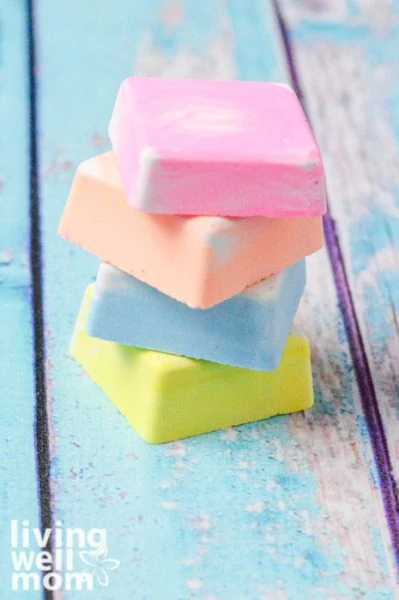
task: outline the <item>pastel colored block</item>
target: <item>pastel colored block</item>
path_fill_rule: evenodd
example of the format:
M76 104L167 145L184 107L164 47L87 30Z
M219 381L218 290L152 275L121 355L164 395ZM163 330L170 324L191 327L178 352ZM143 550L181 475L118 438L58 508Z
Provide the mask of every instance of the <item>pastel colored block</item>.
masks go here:
M140 436L150 443L162 443L248 422L306 409L313 405L313 394L309 344L306 338L298 334L290 334L279 369L267 372L250 370L128 346L91 337L86 334L86 325L93 289L88 287L71 344L71 354L83 367L135 429Z
M58 231L64 238L81 246L104 261L160 290L164 293L193 307L208 308L240 292L248 286L284 269L320 248L323 244L322 217L281 218L277 219L257 217L252 218L190 217L150 214L139 211L128 205L114 154L105 153L81 164L78 169Z
M105 263L100 266L95 285L93 300L87 324L87 333L92 336L129 345L258 370L272 370L278 367L292 322L305 286L305 261L300 261L278 274L251 286L238 295L206 310L195 309L175 300L133 277L124 273Z
M129 202L133 206L143 211L166 214L285 217L290 216L320 216L326 211L326 194L323 168L319 151L308 122L295 92L285 84L258 82L146 78L130 77L121 84L109 128L109 133L120 167Z

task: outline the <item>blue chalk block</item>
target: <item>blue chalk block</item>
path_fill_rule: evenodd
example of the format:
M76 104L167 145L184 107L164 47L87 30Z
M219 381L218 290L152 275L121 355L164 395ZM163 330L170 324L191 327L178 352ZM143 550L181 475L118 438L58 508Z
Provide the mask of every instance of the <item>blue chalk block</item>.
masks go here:
M87 333L92 336L128 345L257 370L272 370L278 367L280 360L306 281L305 261L302 260L279 273L248 288L238 295L208 309L194 309L160 292L147 284L103 262L100 267L95 285L94 296L87 324Z

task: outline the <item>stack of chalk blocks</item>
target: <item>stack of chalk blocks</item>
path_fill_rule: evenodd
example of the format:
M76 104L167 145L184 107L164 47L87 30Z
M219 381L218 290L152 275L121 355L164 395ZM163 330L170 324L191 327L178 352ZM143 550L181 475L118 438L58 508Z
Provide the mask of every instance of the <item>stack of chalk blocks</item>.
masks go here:
M323 246L322 214L326 211L325 180L319 151L296 94L285 84L257 82L182 80L130 77L120 86L109 129L113 151L95 157L79 165L59 229L61 235L102 259L95 283L87 288L71 345L71 353L146 441L161 443L311 407L313 398L309 343L305 336L291 328L305 285L305 257Z

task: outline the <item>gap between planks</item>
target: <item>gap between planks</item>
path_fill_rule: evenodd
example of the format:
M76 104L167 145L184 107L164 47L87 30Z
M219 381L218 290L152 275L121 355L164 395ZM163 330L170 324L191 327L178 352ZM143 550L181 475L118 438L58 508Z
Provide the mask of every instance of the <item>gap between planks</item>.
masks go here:
M40 220L40 213L39 164L37 142L37 98L36 75L37 71L34 4L34 0L26 0L27 38L28 42L27 53L27 59L29 90L29 119L30 123L29 134L30 169L29 176L30 200L30 263L32 294L32 303L34 334L35 378L35 398L36 402L35 421L36 459L39 493L41 527L43 535L46 529L52 529L52 516L50 478L50 444L46 381L44 320L43 303L42 252ZM52 591L43 589L43 597L47 600L52 600L54 596ZM44 549L52 554L52 542L51 536Z

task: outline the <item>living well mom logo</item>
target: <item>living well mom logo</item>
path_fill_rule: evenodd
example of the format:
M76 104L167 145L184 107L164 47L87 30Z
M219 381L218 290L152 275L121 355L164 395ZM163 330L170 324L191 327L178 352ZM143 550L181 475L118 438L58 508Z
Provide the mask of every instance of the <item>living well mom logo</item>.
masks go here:
M43 532L38 528L31 528L29 521L22 521L12 520L11 525L11 559L13 568L11 586L13 591L45 590L54 591L62 590L75 591L92 591L96 583L103 586L109 586L109 572L118 568L120 564L119 560L108 557L107 530L93 528L86 531L80 528L64 528L62 521L56 521L54 528L48 528Z

